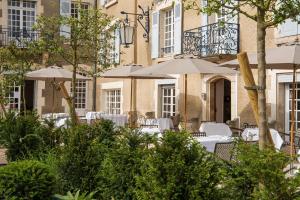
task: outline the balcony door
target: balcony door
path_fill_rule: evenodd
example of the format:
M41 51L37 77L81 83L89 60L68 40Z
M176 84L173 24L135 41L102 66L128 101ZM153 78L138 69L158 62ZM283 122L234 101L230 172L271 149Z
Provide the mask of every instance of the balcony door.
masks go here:
M36 1L20 0L8 0L8 40L10 41L14 40L17 44L20 40L29 39L33 37L34 37L34 35L32 31L32 28L36 20Z
M209 109L210 117L210 121L215 121L219 123L224 123L229 120L231 120L231 83L228 79L220 78L210 83L210 105Z

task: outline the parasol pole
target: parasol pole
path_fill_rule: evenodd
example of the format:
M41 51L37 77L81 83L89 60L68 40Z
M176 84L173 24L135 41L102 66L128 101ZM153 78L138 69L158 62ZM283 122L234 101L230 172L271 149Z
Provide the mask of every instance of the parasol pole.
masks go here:
M129 124L131 129L133 126L133 118L132 120L133 116L133 97L132 99L133 95L133 77L131 77L130 90L130 109Z
M55 108L55 78L53 78L52 91L52 119L54 114Z
M184 93L184 117L185 123L184 125L186 130L187 126L187 89L188 91L187 86L187 74L185 74L184 77L184 88L185 86Z
M294 154L294 144L295 128L295 111L296 103L295 105L296 93L296 66L294 63L293 70L293 75L292 92L292 106L291 119L290 136L290 141L291 145L290 152L291 158Z

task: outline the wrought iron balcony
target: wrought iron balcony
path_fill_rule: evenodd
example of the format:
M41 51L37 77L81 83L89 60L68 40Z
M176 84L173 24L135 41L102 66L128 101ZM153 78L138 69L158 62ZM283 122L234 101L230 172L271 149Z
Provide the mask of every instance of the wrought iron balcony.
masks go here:
M229 23L214 23L194 29L189 30L184 32L183 41L183 54L187 55L191 55L199 57L203 57L221 55L226 55L230 54L231 55L239 53L239 24Z
M8 29L3 28L1 29L0 30L0 47L3 46L7 46L11 44L15 44L17 47L22 48L26 48L29 42L35 41L39 38L39 34L37 31L22 29L24 30Z

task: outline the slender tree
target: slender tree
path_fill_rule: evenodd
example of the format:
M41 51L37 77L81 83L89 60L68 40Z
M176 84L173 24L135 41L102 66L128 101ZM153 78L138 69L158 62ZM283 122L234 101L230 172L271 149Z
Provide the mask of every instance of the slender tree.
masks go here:
M76 123L75 103L76 93L76 74L81 71L93 77L95 76L97 70L89 70L80 68L79 64L87 64L91 66L95 63L99 63L99 57L107 58L108 55L101 49L110 48L103 43L103 38L101 39L100 33L103 34L105 39L108 41L111 35L107 28L110 23L110 18L97 9L82 9L80 0L76 4L78 13L74 16L69 16L49 17L41 16L37 21L35 28L41 32L40 40L36 43L36 47L44 51L49 53L49 63L59 63L63 64L66 63L72 66L73 77L72 78L72 105L70 109L72 124ZM68 27L69 31L61 31L59 27Z
M296 19L296 17L300 15L300 0L239 0L241 1L233 0L207 0L207 6L204 7L199 4L199 1L191 0L184 0L186 4L186 9L196 9L197 11L207 13L209 16L213 13L220 13L220 9L226 15L232 17L236 15L243 15L256 22L257 28L257 41L258 81L257 89L258 93L259 125L260 138L259 143L260 149L263 149L270 144L268 138L267 112L266 99L266 53L265 49L266 39L266 30L271 27L275 27L283 23L288 19Z
M41 53L30 45L30 41L19 39L18 43L22 43L23 48L21 48L13 41L6 46L0 49L0 68L1 68L0 72L1 92L0 98L2 110L5 112L5 105L8 103L6 97L5 99L7 93L11 92L11 86L14 85L20 86L22 92L21 105L22 105L21 109L26 114L27 107L26 109L25 86L25 74L30 71L34 68L34 63L38 63Z

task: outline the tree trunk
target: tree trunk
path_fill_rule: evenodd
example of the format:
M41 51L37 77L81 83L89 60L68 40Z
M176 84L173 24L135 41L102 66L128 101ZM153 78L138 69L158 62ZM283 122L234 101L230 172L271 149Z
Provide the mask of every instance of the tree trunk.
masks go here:
M257 44L258 78L258 101L259 123L258 125L259 129L259 146L260 150L261 150L272 144L269 132L267 121L267 114L266 109L267 111L266 100L266 57L265 44L266 32L266 28L264 25L264 21L265 13L259 9L258 8L257 16L258 20L257 21Z
M76 115L75 101L77 93L76 77L78 65L77 45L78 45L75 37L74 37L73 52L74 53L73 58L73 66L72 83L72 101L71 112L70 112L72 116L71 115L72 125L76 125L77 124Z
M97 80L96 76L97 70L98 57L98 53L97 49L99 48L95 48L94 57L93 75L93 80L92 97L92 111L96 111L96 100ZM98 0L96 0L94 1L95 19L95 29L97 26L97 14ZM94 42L95 46L97 46L97 35L95 35Z

